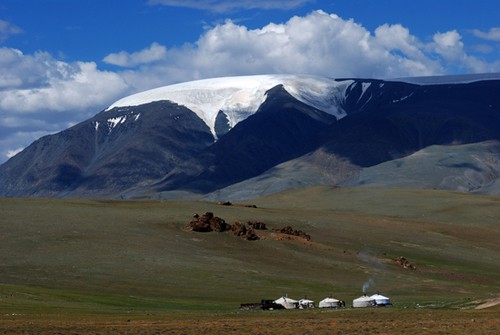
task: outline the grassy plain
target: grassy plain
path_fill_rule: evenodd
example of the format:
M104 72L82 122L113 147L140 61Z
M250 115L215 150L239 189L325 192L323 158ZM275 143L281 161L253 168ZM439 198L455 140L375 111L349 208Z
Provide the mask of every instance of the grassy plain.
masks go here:
M142 333L287 334L294 329L301 333L347 333L377 328L382 333L476 333L486 333L498 327L499 306L478 310L474 308L485 302L500 298L500 225L500 197L466 195L442 191L316 187L295 191L291 191L245 203L222 206L211 202L8 199L0 199L0 333L79 333ZM359 309L255 312L239 311L240 303L257 302L261 299L275 299L285 294L296 299L306 297L318 301L329 295L345 300L348 306L359 296L365 283L369 284L368 293L379 291L392 299L394 307L363 310ZM187 230L187 225L195 213L204 214L207 210L229 222L261 221L267 224L269 230L259 232L261 239L257 241L244 241L228 233L198 233ZM272 230L286 225L302 230L311 235L311 241L276 234ZM393 260L401 255L417 266L415 271L405 269Z

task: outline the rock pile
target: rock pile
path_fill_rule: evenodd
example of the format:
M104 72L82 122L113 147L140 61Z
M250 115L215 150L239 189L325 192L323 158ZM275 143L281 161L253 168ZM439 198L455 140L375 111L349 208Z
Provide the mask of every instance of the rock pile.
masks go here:
M242 239L249 240L257 240L260 238L255 234L255 230L251 227L237 222L231 226L231 231L232 231L234 235L241 237Z
M265 223L257 221L258 222L253 222L249 221L248 223L247 221L248 226L252 227L253 229L260 230L266 230L267 228Z
M255 231L256 230L263 230L267 229L265 223L259 222L252 222L250 221L245 224L238 222L231 225L227 223L221 218L216 216L211 212L207 212L201 216L197 214L194 215L188 227L193 231L200 232L222 232L231 231L236 236L248 241L258 240L259 238Z
M311 236L300 230L295 230L290 226L286 226L280 229L274 229L274 231L279 233L289 235L301 237L307 240L307 241L311 240Z
M194 215L192 221L191 219L190 226L191 230L199 232L209 232L213 231L218 232L222 232L227 231L231 229L231 225L227 224L224 220L218 217L214 216L214 214L210 212L206 212L204 215L200 216L197 214Z

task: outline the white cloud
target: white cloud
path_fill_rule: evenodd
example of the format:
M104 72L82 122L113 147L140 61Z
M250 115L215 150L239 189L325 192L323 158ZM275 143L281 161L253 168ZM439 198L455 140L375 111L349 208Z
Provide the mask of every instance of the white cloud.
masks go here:
M437 33L433 36L434 46L434 51L441 56L447 61L458 62L465 57L464 45L462 41L459 33L455 30L444 33Z
M121 77L116 73L97 70L95 63L87 62L79 62L71 64L55 61L49 65L52 73L45 73L38 78L41 84L37 87L20 88L0 91L0 109L15 112L30 112L42 109L57 112L67 112L71 110L76 112L92 108L105 107L109 100L127 91L127 86ZM22 83L25 73L20 72L16 79Z
M4 41L8 39L9 37L13 35L22 33L22 29L12 24L7 21L3 20L0 19L0 41Z
M223 0L149 0L149 4L156 5L162 5L174 7L182 7L217 12L229 12L238 10L253 9L262 9L266 10L271 9L279 9L286 10L296 8L304 4L314 2L311 0L241 0L237 1Z
M137 52L129 53L125 51L121 51L117 53L113 53L106 56L103 60L106 63L123 67L134 67L138 65L152 63L161 60L165 58L167 53L167 49L163 46L155 42L150 45L150 47Z
M48 77L54 72L53 70L55 62L47 53L39 52L33 55L24 55L20 50L4 47L0 49L0 89L29 88L34 87L38 87L45 84Z
M471 32L477 37L486 40L500 42L500 27L495 27L488 30L490 31L485 32L475 29Z
M20 152L25 148L21 147L13 150L8 150L5 157L10 158L14 156Z
M435 54L440 56L446 72L450 72L452 69L454 72L469 73L477 73L496 72L500 71L500 62L488 63L474 56L468 54L465 50L465 47L460 34L455 30L444 33L436 33L433 37L433 43L431 47Z
M391 25L385 24L378 27L375 31L375 39L379 46L390 52L396 50L400 52L409 58L425 61L426 57L422 50L424 46L415 36L411 35L408 29L399 24Z

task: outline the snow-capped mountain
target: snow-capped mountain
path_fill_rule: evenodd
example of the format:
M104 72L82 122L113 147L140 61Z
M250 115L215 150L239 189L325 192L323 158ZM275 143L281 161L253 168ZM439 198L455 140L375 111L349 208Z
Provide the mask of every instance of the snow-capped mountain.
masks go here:
M88 197L247 198L295 187L318 184L383 185L386 178L389 186L408 185L406 170L420 177L432 172L431 164L420 164L426 171L418 170L419 163L414 158L432 146L453 146L455 156L465 143L468 151L478 149L475 155L459 155L463 160L453 161L441 175L420 184L424 187L448 188L467 191L496 193L496 172L500 167L496 142L500 138L500 80L491 75L462 78L414 78L389 81L366 79L336 79L298 75L262 75L208 79L167 86L139 93L119 100L90 119L57 134L41 138L0 167L0 196L19 197ZM377 167L384 165L396 178L384 177ZM390 161L396 164L390 171L387 167ZM473 146L486 141L490 144Z
M352 81L339 82L332 79L310 76L282 75L259 75L257 76L250 76L215 78L182 83L153 89L126 97L117 101L107 108L108 111L120 107L138 106L157 101L163 101L167 100L183 106L194 112L209 128L214 136L217 137L216 126L217 118L223 113L230 128L255 113L266 98L266 91L280 84L290 95L301 102L338 118L342 118L345 114L341 106L345 91Z

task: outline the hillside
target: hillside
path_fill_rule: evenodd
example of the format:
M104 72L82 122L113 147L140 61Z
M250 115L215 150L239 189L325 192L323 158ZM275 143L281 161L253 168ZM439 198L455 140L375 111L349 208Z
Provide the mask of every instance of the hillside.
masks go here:
M447 189L461 192L498 195L499 191L496 186L498 176L500 176L500 162L498 154L499 146L499 141L487 141L478 143L448 146L430 146L405 157L386 162L364 169L355 177L347 181L344 185L355 186L390 187L408 188Z
M2 198L0 205L2 214L0 251L3 269L0 275L0 312L5 313L34 313L42 307L45 314L62 310L77 313L142 313L171 310L236 310L240 303L279 298L283 294L298 298L307 297L317 301L331 294L350 302L361 294L363 285L369 283L368 292L378 291L391 297L396 306L471 306L497 296L500 276L497 265L500 256L498 219L500 215L497 197L422 190L314 187L257 199L253 202L224 206L209 202L170 201L27 200ZM258 232L261 240L245 241L229 233L199 233L190 231L186 228L195 213L202 214L209 211L229 222L263 221L269 229ZM276 233L271 229L291 226L310 235L311 241ZM416 270L405 269L393 260L401 256L416 266Z

